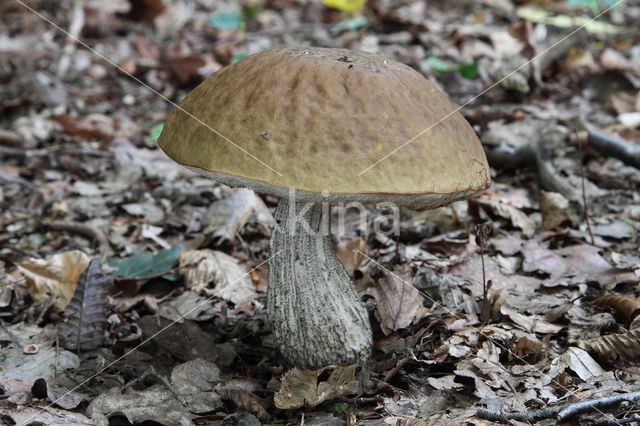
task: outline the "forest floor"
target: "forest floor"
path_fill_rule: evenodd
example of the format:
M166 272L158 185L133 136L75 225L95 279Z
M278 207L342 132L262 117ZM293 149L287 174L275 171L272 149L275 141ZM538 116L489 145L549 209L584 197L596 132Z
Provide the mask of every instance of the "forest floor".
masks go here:
M381 425L536 423L622 424L640 421L640 27L640 1L412 0L328 0L323 3L288 0L148 0L86 1L3 0L0 9L0 424L342 424ZM184 171L157 148L156 140L171 109L209 74L250 54L280 46L344 47L376 53L411 66L448 94L483 141L493 180L491 188L478 198L423 212L401 209L397 238L382 238L371 230L388 218L386 210L371 207L362 223L351 209L336 241L338 254L356 283L374 330L374 351L366 366L329 367L315 371L291 369L276 349L266 313L267 264L276 197L228 188ZM83 313L80 330L70 320Z

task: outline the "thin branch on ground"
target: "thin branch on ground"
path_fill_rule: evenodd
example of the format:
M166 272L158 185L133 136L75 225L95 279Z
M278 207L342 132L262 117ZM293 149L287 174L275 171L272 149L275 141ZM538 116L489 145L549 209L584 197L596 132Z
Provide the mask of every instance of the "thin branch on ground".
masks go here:
M571 142L575 144L586 142L587 146L604 156L615 158L635 168L640 169L640 146L632 143L621 138L604 132L586 124L587 131L578 132L571 137Z
M176 399L179 402L185 407L188 406L188 402L186 400L174 387L166 378L158 373L153 366L150 366L149 369L137 378L125 385L121 388L121 392L122 392L140 382L149 376L153 376L163 384Z
M99 243L100 251L102 255L106 252L110 245L106 234L100 229L76 222L64 221L42 221L41 224L46 227L56 230L69 232L81 235L96 241Z
M640 391L631 393L617 395L579 402L566 404L530 412L506 413L501 413L486 409L481 409L476 412L477 417L492 421L504 421L513 420L532 423L545 419L555 417L558 422L562 422L584 412L609 406L625 401L634 401L640 398Z

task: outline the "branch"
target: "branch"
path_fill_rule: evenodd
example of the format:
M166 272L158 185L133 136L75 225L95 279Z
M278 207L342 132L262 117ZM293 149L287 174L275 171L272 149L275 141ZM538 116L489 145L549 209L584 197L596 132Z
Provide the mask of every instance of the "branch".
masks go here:
M613 157L620 160L626 164L636 168L640 170L640 145L635 144L613 135L601 131L590 126L587 126L587 132L579 132L572 138L572 142L579 142L586 139L587 145L602 155L608 157Z
M104 254L110 245L107 236L102 230L79 223L66 221L45 221L47 220L41 222L41 224L54 230L64 231L82 235L88 238L95 240L99 243L101 254Z
M626 394L622 394L585 401L561 405L531 412L517 413L501 413L485 409L480 409L476 412L476 416L480 418L492 421L502 421L515 420L530 423L534 423L543 419L555 417L558 422L563 422L578 414L591 410L616 404L625 401L632 401L640 399L640 391Z
M535 140L525 145L516 148L503 144L494 148L485 147L485 153L490 164L495 167L512 168L516 168L527 167L535 163L541 187L549 191L558 192L577 205L582 211L583 206L581 198L577 191L566 179L562 178L556 169L552 161L551 154L547 149L540 146L542 142Z

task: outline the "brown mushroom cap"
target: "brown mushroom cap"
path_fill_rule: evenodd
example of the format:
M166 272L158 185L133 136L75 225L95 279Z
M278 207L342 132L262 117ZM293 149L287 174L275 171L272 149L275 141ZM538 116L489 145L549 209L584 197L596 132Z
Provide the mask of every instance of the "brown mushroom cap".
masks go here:
M318 48L278 48L250 56L215 73L190 93L168 118L157 143L175 161L228 185L246 187L280 196L288 196L290 188L296 188L298 201L358 201L366 203L389 201L414 207L431 208L471 196L487 188L490 184L489 169L481 144L472 128L459 113L455 112L426 132L420 134L456 109L446 96L420 74L408 66L370 54L342 49ZM361 175L356 175L411 138L416 138Z

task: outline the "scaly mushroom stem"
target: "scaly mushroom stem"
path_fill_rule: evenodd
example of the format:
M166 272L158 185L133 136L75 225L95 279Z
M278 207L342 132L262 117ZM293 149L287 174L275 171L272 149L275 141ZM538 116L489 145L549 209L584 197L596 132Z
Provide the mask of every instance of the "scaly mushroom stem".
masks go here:
M273 326L275 341L286 360L297 367L316 369L330 364L343 365L364 362L370 355L372 344L372 334L367 311L363 306L352 282L335 252L330 233L330 214L328 205L297 202L283 197L278 205L274 216L277 224L272 234L270 242L271 258L269 262L268 315Z

